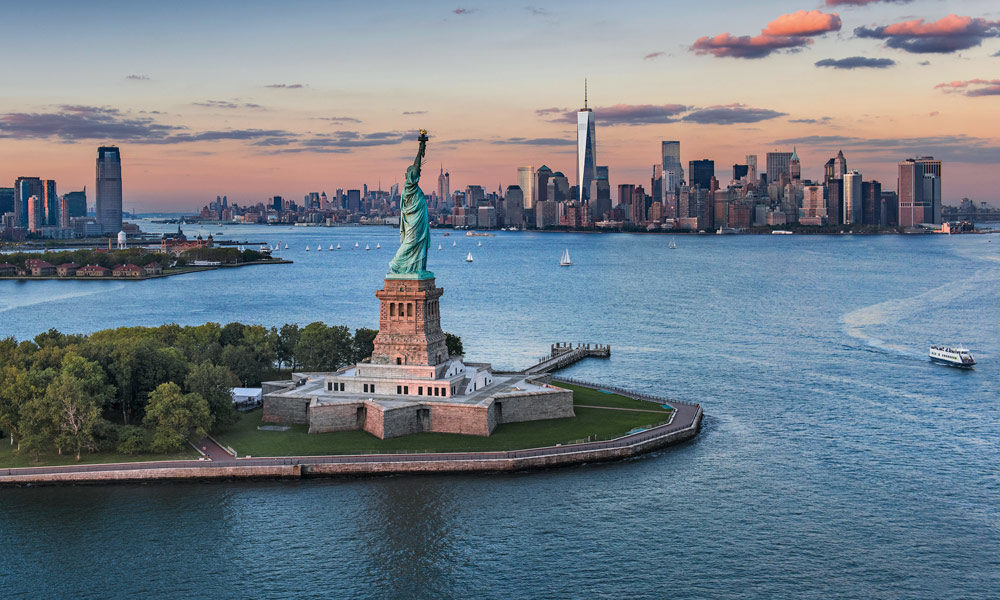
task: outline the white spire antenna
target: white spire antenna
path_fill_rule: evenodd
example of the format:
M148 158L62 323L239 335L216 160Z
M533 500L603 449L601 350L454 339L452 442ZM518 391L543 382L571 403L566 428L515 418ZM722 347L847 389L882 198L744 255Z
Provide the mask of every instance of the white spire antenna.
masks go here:
M587 109L588 107L588 95L587 80L585 77L585 104L584 108Z

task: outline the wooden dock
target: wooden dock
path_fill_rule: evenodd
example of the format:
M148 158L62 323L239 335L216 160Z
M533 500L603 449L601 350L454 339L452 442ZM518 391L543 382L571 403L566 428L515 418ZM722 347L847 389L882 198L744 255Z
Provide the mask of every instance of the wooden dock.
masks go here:
M610 345L582 343L575 344L563 342L552 344L550 355L544 358L536 364L524 370L523 373L533 375L548 373L562 369L588 357L603 358L610 358L611 352Z

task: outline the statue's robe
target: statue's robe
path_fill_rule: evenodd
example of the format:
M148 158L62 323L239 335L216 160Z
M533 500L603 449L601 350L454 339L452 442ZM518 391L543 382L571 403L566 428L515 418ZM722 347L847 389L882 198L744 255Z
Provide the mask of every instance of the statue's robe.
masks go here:
M413 165L407 169L406 180L401 201L400 230L400 246L389 266L391 274L413 274L425 277L433 276L426 269L427 257L430 246L429 221L426 198L418 185L420 173Z

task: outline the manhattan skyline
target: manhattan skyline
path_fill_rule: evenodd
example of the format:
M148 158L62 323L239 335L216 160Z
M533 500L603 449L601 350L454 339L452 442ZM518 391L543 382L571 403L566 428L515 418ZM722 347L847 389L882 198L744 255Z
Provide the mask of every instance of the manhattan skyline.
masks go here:
M10 22L45 22L52 43L33 45L26 30L13 28L0 69L7 91L0 105L0 160L6 180L25 175L58 180L65 191L93 184L93 147L106 144L123 146L126 206L143 211L189 210L220 193L244 204L275 194L297 196L313 191L397 183L407 160L404 143L422 126L432 132L430 164L444 163L454 188L516 184L518 166L546 164L569 174L575 172L576 110L583 106L583 79L589 80L589 107L594 108L600 163L609 166L612 185L647 181L651 165L661 162L661 140L681 141L681 162L712 158L721 171L751 154L798 149L805 178L821 179L823 163L841 149L865 177L894 183L899 160L931 154L949 163L946 204L964 197L995 203L990 165L1000 162L1000 78L1000 10L991 2L825 0L821 2L708 3L695 9L681 3L628 2L579 12L563 1L502 8L485 3L427 2L415 7L399 3L363 7L298 2L279 8L260 3L198 5L182 2L172 9L108 3L96 14L62 1L6 8Z

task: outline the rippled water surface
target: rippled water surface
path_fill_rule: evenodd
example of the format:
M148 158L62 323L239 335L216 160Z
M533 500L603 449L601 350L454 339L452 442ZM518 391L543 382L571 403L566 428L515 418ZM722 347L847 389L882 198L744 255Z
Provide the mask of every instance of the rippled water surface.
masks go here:
M557 340L611 343L613 359L580 362L565 374L704 404L707 415L702 435L690 443L633 461L513 475L396 477L347 480L0 489L0 590L6 598L214 597L219 598L457 597L816 598L996 598L1000 591L1000 236L677 236L677 250L668 250L666 236L503 233L485 239L434 233L430 264L445 292L441 305L444 329L462 335L469 358L504 367L525 367ZM28 338L51 327L78 333L113 326L236 320L274 325L319 320L356 327L377 326L376 290L398 239L390 228L226 228L248 242L288 243L294 264L219 271L140 282L0 282L0 334ZM968 345L981 363L971 373L932 365L926 359L927 345L942 342ZM557 267L563 249L568 247L576 266Z

